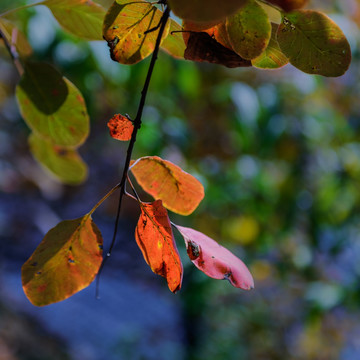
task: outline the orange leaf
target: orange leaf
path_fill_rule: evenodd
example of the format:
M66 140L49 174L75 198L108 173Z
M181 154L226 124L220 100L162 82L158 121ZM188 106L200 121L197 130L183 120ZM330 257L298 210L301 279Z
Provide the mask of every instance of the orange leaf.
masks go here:
M160 199L154 202L147 204L141 204L141 214L136 228L135 235L136 241L141 250L146 261L151 268L153 272L166 278L170 290L174 293L181 289L183 270L182 265L175 242L167 212Z
M226 279L235 287L241 288L245 290L248 290L254 287L254 284L252 276L244 263L237 257L228 250L220 245L215 241L202 233L193 229L176 225L176 227L183 237L185 241L188 255L189 257L196 267L210 277L217 279Z
M126 117L120 114L115 114L109 121L107 125L108 126L110 131L110 135L115 139L122 141L127 141L131 139L132 134L134 127L132 122Z
M40 244L31 256L24 264L22 268L22 282L24 291L31 303L37 306L42 306L64 300L72 295L88 286L94 279L98 271L102 261L102 235L89 215L85 215L84 217L72 220L62 221L48 232Z
M189 215L195 210L204 196L204 190L202 184L195 178L191 175L185 172L178 166L157 156L143 157L132 163L131 170L139 185L148 193L153 196L156 200L161 199L165 208L182 215Z

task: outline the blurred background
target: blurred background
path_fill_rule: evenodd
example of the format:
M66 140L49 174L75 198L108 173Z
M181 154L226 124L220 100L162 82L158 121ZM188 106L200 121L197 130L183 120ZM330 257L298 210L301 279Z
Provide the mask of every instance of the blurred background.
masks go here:
M89 166L89 178L84 184L76 187L64 186L46 174L29 153L27 138L30 132L20 116L13 93L19 77L4 47L0 49L0 360L72 359L79 360L117 359L234 360L269 360L292 359L305 360L360 360L360 105L360 67L359 46L360 0L314 1L308 7L326 12L344 31L351 45L354 60L349 70L343 77L332 79L307 75L288 65L281 70L230 69L220 66L176 60L164 53L160 54L151 84L141 130L136 143L133 158L148 155L158 155L176 163L203 182L206 195L199 208L189 218L170 214L172 222L198 229L230 249L247 264L255 279L255 289L249 292L233 288L229 283L208 278L190 263L181 237L177 238L185 269L182 291L175 295L171 294L163 278L153 274L146 264L134 240L134 230L139 214L136 202L126 199L121 216L120 229L113 255L106 265L100 283L100 300L95 300L95 284L67 300L42 308L31 306L22 291L20 273L22 264L31 254L48 230L62 220L82 216L112 187L119 181L127 145L113 140L109 135L106 123L114 113L135 115L150 59L133 66L121 65L111 61L106 42L83 42L60 29L47 7L39 6L17 12L14 19L25 34L34 50L33 58L51 62L80 89L85 98L91 119L91 135L79 151ZM113 195L95 212L94 219L103 234L105 251L110 244L117 205L117 195ZM27 1L0 0L0 12L22 5ZM112 3L108 0L99 1L106 8Z

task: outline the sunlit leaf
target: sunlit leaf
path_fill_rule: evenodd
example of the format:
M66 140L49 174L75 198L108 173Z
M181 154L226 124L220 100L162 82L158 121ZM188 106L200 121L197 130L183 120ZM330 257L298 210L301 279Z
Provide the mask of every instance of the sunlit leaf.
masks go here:
M76 36L80 37L87 40L102 40L102 26L105 14L105 10L99 5L90 0L45 0L42 4L46 5L52 12L54 16L63 28Z
M130 120L126 117L120 114L115 114L109 121L107 125L108 125L110 131L110 135L115 139L122 141L127 141L131 139L132 134L134 127L132 121Z
M279 68L287 64L289 60L282 52L276 38L277 31L278 29L278 25L272 23L272 32L270 41L267 47L263 53L258 57L252 60L252 65L255 67L265 69L274 69Z
M177 22L172 19L170 19L170 27L168 36L163 40L161 47L164 50L172 56L176 58L183 59L184 57L185 48L186 48L183 37L181 31L182 31L182 27Z
M247 290L248 290L254 287L253 279L248 269L242 261L228 250L220 245L215 241L202 233L193 229L175 225L185 240L187 251L189 257L196 267L210 277L217 279L227 279L233 286Z
M188 40L186 49L184 54L185 59L200 62L208 62L223 65L230 68L242 67L246 67L251 66L251 62L244 59L233 51L222 45L205 32L191 32Z
M22 57L26 57L31 55L33 51L31 47L24 34L11 22L3 18L0 18L0 28L5 36L9 44L14 44L18 53ZM1 44L1 38L0 41Z
M135 235L137 243L141 250L146 261L151 268L153 272L166 278L170 290L175 293L180 290L182 281L183 271L182 265L175 242L167 212L163 206L161 200L158 200L153 203L141 205L141 214L136 228Z
M288 12L297 9L299 9L305 6L308 2L308 0L266 0L268 3L273 4L279 7Z
M268 17L264 9L256 2L252 0L246 0L246 4L235 14L226 19L226 27L229 40L233 50L239 55L245 59L252 59L260 55L266 48L270 40L271 34L271 25Z
M158 25L162 16L162 12L148 2L144 1L139 1L117 0L110 8L107 13L104 22L103 31L104 39L107 41L110 48L110 54L112 59L123 64L133 64L138 62L150 55L154 50L157 36L158 36L159 29L150 32L145 34L146 31L151 30ZM164 32L163 39L168 35L170 24L168 21Z
M72 295L88 286L94 279L98 271L102 261L102 245L103 241L100 231L92 220L90 216L86 215L84 217L72 220L63 221L49 231L31 256L25 263L22 268L22 282L24 291L30 302L37 306L42 306L64 300Z
M16 89L16 95L20 110L22 116L30 128L39 136L49 141L54 145L70 147L76 147L83 143L89 132L89 119L84 100L80 92L69 80L65 78L54 68L50 65L45 63L26 63L25 72L21 79L19 84Z
M29 140L30 150L35 158L45 169L62 182L71 185L76 185L81 183L86 180L88 172L87 166L82 159L76 150L64 148L54 145L43 139L38 137L34 134L30 134Z
M194 177L184 171L176 165L157 156L143 157L134 162L130 168L138 183L146 192L153 196L156 200L161 199L166 208L178 214L187 215L191 214L197 207L204 196L204 190L202 184Z
M351 60L351 50L348 41L339 27L329 18L325 15L319 12L307 10L298 10L290 13L283 17L282 23L279 27L277 34L277 38L282 52L289 58L290 63L302 71L308 73L334 77L343 75L349 67Z
M218 0L167 0L171 8L176 15L185 20L200 21L205 21L220 20L233 13L243 5L244 0L228 0L224 1Z

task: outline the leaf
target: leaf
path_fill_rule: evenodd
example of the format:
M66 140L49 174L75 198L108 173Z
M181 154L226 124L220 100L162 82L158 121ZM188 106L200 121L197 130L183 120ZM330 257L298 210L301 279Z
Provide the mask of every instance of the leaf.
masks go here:
M279 7L284 10L284 11L289 12L293 10L299 9L305 6L308 2L308 0L266 0L268 3L273 4Z
M179 255L175 242L167 212L163 206L161 199L149 204L141 203L141 214L136 228L135 235L136 241L142 252L145 260L151 268L153 272L166 278L170 290L175 293L181 288L183 272L182 264Z
M163 40L161 47L164 50L172 56L176 58L183 59L184 57L185 48L186 48L182 35L181 30L182 32L182 27L177 22L172 19L170 19L170 27L168 36Z
M102 262L102 246L103 242L101 234L99 230L88 214L77 219L62 221L48 232L42 241L31 256L25 263L22 268L22 282L24 291L31 303L37 306L42 306L61 301L67 298L88 286L94 279L99 269Z
M102 40L102 26L105 14L105 10L99 5L90 0L45 0L42 4L47 6L52 12L54 16L63 28L74 35L87 40Z
M59 180L65 184L74 185L80 184L86 180L88 173L87 165L84 162L76 150L64 148L57 146L53 146L52 144L45 140L36 136L35 134L30 134L29 140L30 150L37 161L48 171Z
M226 26L228 37L232 48L237 54L245 59L252 59L260 55L266 48L270 40L271 34L271 25L268 17L264 9L259 4L252 0L246 0L245 5L235 14L226 19Z
M317 74L330 77L335 77L343 75L349 67L351 60L351 50L348 42L345 36L339 27L329 18L325 15L319 12L308 10L299 10L285 15L277 33L277 37L281 50L289 59L291 64L305 73L313 74Z
M142 60L148 56L154 51L156 40L159 30L152 31L146 34L145 32L154 28L158 25L162 16L162 12L148 2L144 1L117 0L109 9L105 17L103 29L104 39L107 41L110 48L110 54L112 59L123 64L134 64ZM170 24L168 22L165 28L163 39L168 35Z
M188 255L189 257L196 267L210 277L217 279L227 279L233 286L247 290L252 289L254 285L253 279L248 269L242 261L228 250L220 245L215 241L202 233L193 229L176 225L176 227L183 237L185 241Z
M9 44L14 44L18 53L22 57L27 57L31 55L33 51L31 47L24 34L17 28L15 24L3 18L0 18L0 28L5 36ZM0 41L1 44L1 38Z
M255 67L265 69L274 69L279 68L287 64L289 60L282 52L276 38L276 34L278 29L278 25L272 23L272 32L270 41L267 47L263 53L258 57L252 60L252 65Z
M204 196L204 190L202 184L194 177L184 171L176 165L157 156L147 156L139 159L132 163L130 169L139 185L148 193L153 196L156 200L161 199L166 208L176 213L183 215L189 215L195 210Z
M185 53L184 55L185 59L200 62L208 62L223 65L230 68L242 67L246 67L251 66L251 62L249 60L245 60L233 51L225 47L212 38L211 36L204 32L191 32L190 35Z
M110 135L115 139L122 141L126 141L130 140L133 132L134 127L132 121L131 121L126 117L120 114L115 114L109 121L107 125L108 125L110 131Z
M207 21L220 20L233 13L237 10L244 4L244 0L228 0L224 1L218 0L168 0L170 7L174 14L181 18L185 20L200 21L198 22Z
M57 70L47 63L33 63L27 62L25 65L25 72L20 81L16 89L16 95L21 114L28 126L34 131L36 135L51 142L54 145L66 147L76 147L83 143L87 137L89 132L89 118L83 97L77 88L67 79L63 77Z

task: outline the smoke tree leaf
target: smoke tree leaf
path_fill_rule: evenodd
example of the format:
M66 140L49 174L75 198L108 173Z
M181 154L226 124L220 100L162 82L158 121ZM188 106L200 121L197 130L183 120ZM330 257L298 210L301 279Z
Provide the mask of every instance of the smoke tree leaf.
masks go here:
M134 127L132 121L131 121L126 117L120 114L116 114L109 120L107 125L110 131L110 135L115 139L122 141L127 141L131 139L132 134Z
M244 59L248 59L250 60L260 55L266 48L270 40L271 34L271 25L268 17L265 11L258 3L253 0L246 0L246 2L237 13L227 18L226 23L226 27L229 40L233 50Z
M16 89L16 96L19 106L21 115L29 127L33 130L36 135L49 141L54 145L66 147L76 147L83 143L87 137L89 132L89 118L83 97L79 91L69 80L65 78L53 67L46 63L33 63L27 62L25 65L25 71Z
M283 20L279 27L277 34L277 39L283 53L288 57L291 64L303 72L311 74L317 74L329 77L335 77L343 75L349 67L351 60L351 50L348 42L345 36L339 27L328 17L324 14L316 11L308 10L298 10L284 15Z
M51 143L33 134L31 134L29 138L29 144L31 152L37 161L51 174L63 183L71 185L78 185L86 180L88 173L87 165L84 162L76 150L61 147L52 145Z
M123 64L134 64L142 60L151 54L154 50L159 29L150 32L145 34L145 32L154 28L158 25L162 16L162 12L148 2L142 1L116 0L109 9L105 17L103 28L103 35L110 48L110 54L112 59ZM168 35L170 24L168 21L164 32L163 39Z
M279 7L284 10L284 11L289 12L293 10L299 9L305 6L308 2L308 0L266 0L268 3L273 4Z
M182 170L179 166L155 156L146 156L139 159L132 163L130 169L139 185L148 193L153 196L156 200L161 199L165 208L182 215L190 215L197 207L204 196L204 189L202 185L196 178Z
M105 14L105 11L102 6L90 0L46 0L41 3L47 6L51 11L56 19L63 28L74 35L87 40L102 40L102 26Z
M163 40L161 47L163 50L172 56L179 59L184 59L184 54L186 46L185 45L183 37L181 32L182 30L182 26L172 19L169 19L170 23L170 27L168 36Z
M154 273L163 276L167 281L169 289L174 293L180 290L182 281L183 272L183 268L175 242L167 212L160 199L150 204L141 203L141 214L135 232L136 241L143 254L144 258Z
M103 242L101 234L99 230L88 214L80 218L71 220L66 220L61 222L49 231L31 256L24 264L22 268L22 282L24 291L31 303L37 306L43 306L64 300L72 295L88 286L94 279L100 267L102 260L102 246Z
M168 0L170 7L175 15L185 20L200 21L207 21L220 20L233 13L243 5L244 0L228 0L224 1L218 0L196 0L198 1L190 0Z
M220 245L215 241L202 233L193 229L175 225L178 230L184 238L188 255L190 259L196 267L210 277L217 279L226 279L235 287L247 290L253 289L254 285L253 278L245 264L237 257L228 250Z
M252 65L255 67L265 69L274 69L279 68L287 64L288 64L289 60L282 52L276 38L277 31L278 29L278 25L272 23L272 32L270 41L267 47L263 53L258 57L252 60Z

